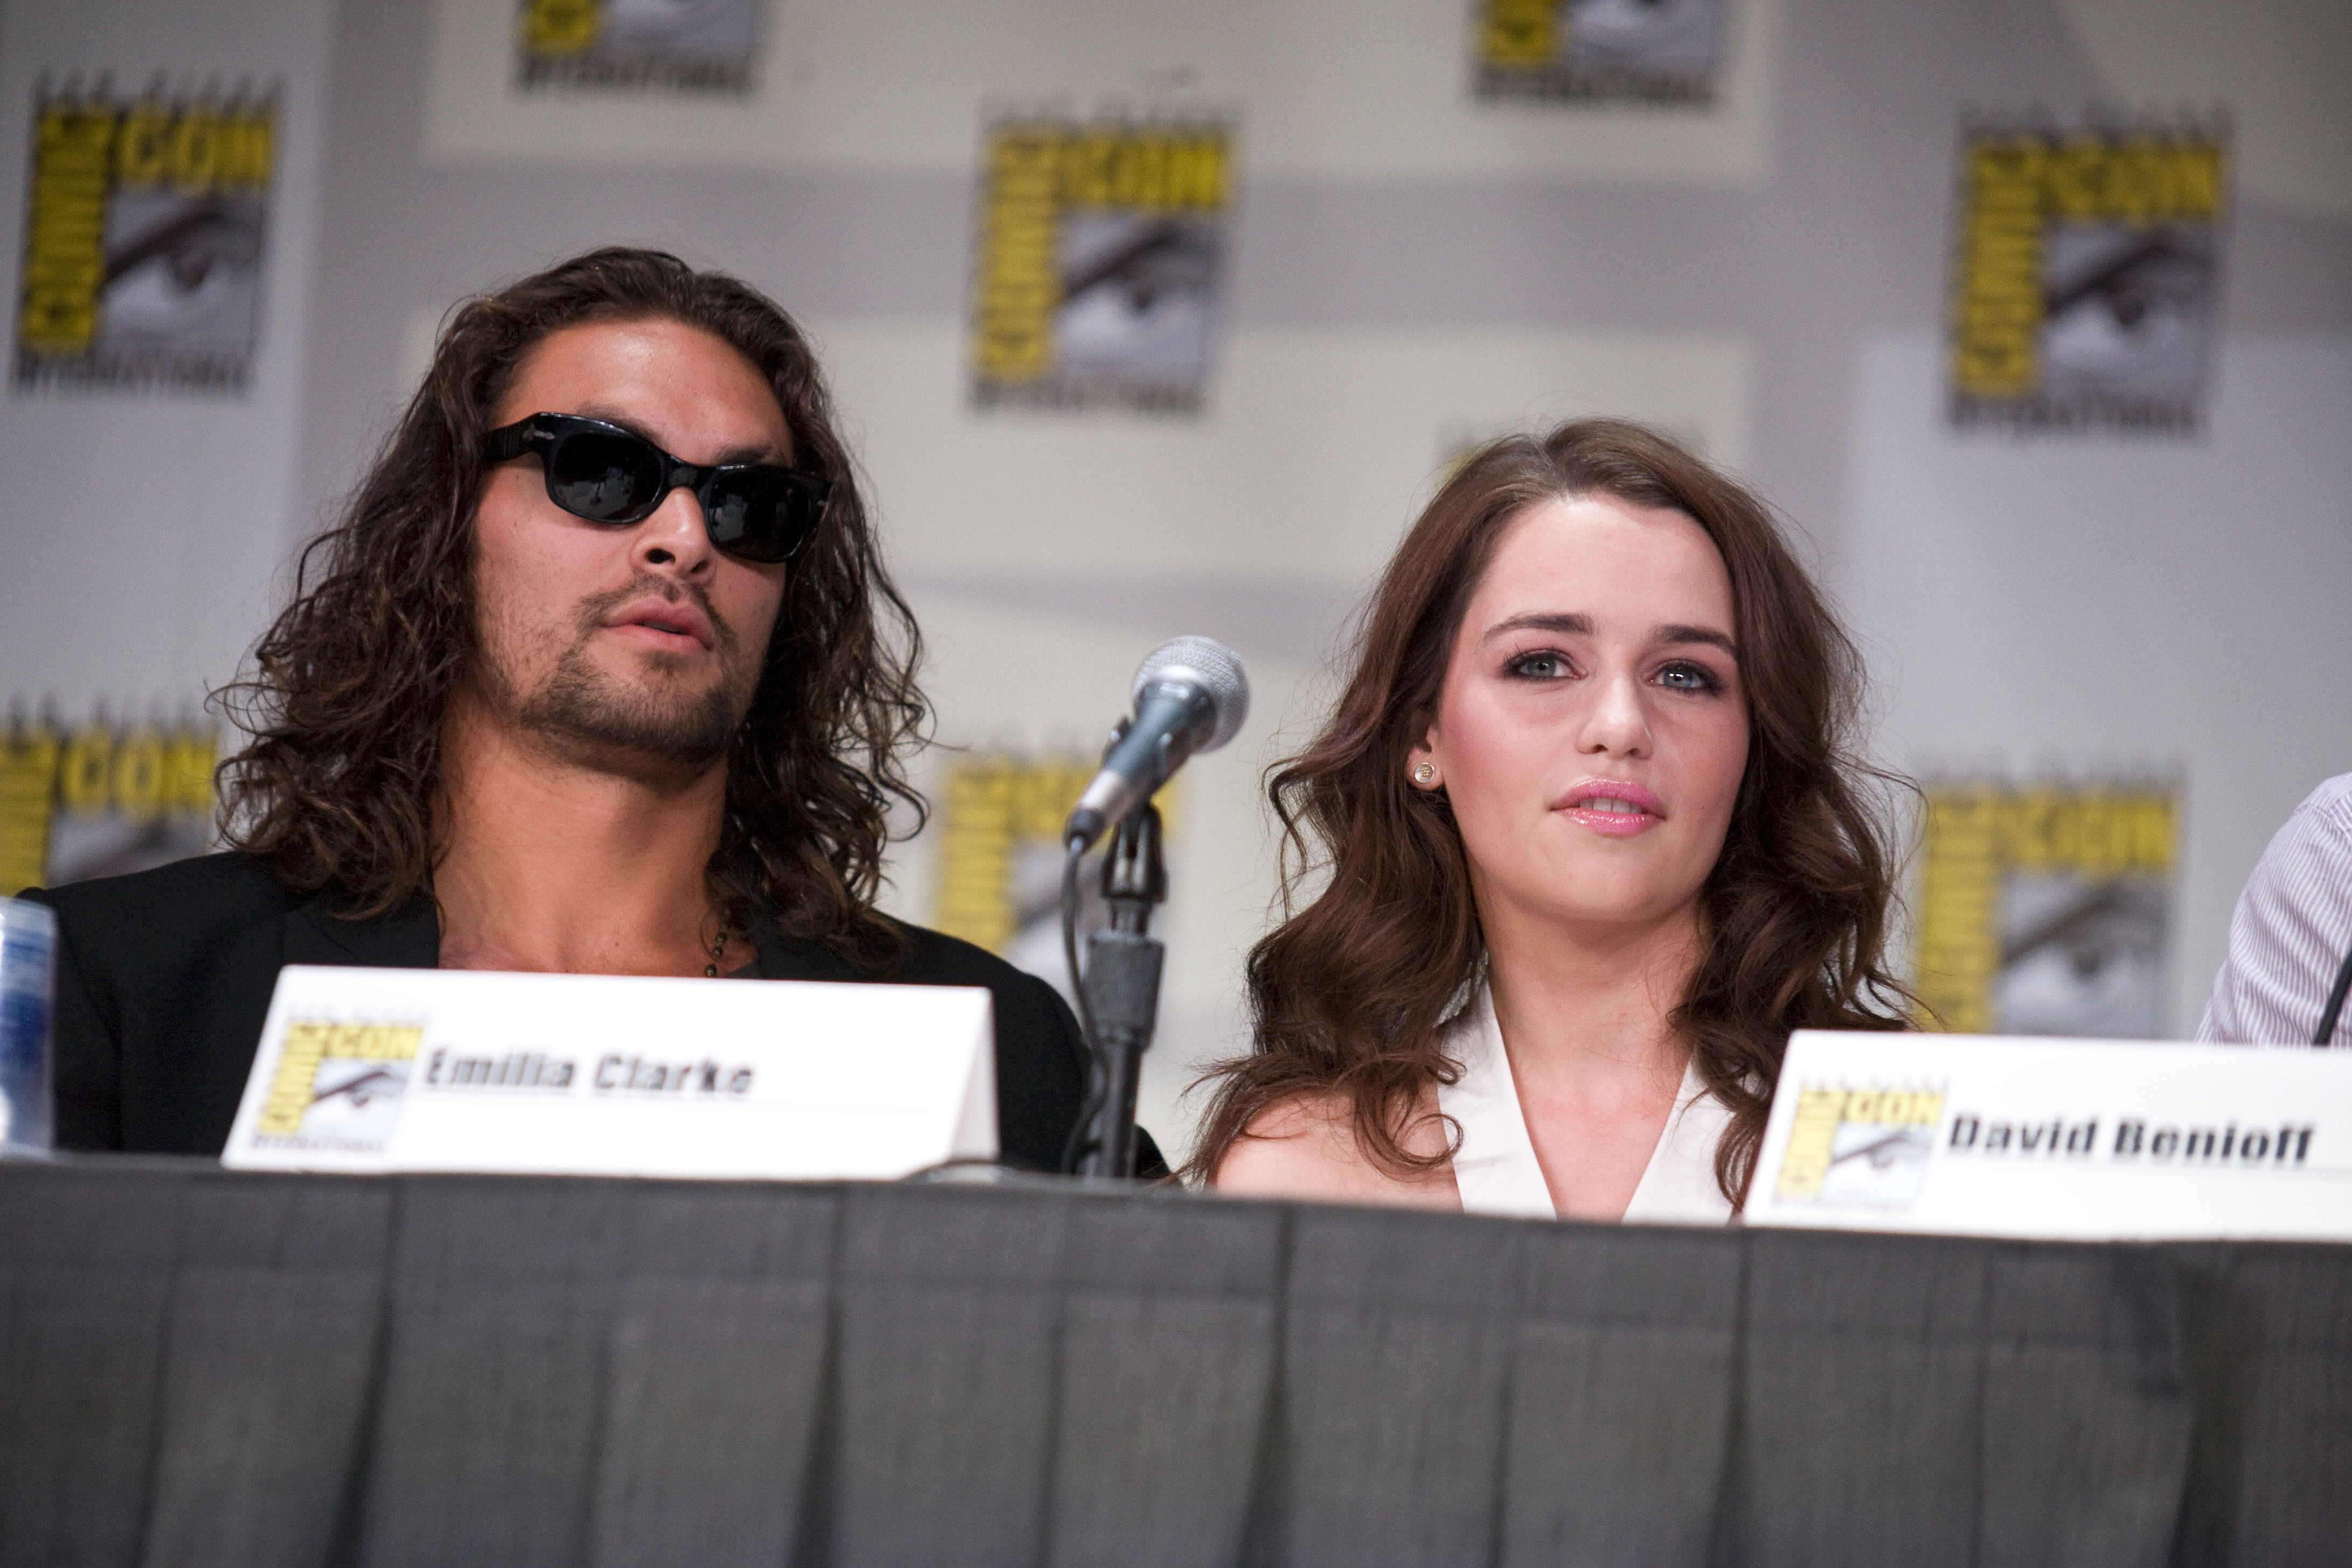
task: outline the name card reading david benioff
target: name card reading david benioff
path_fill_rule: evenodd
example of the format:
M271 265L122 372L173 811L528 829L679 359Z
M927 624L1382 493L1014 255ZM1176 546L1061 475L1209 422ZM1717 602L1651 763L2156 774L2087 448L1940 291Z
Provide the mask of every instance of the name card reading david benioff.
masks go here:
M2063 1159L2100 1161L2139 1168L2157 1166L2210 1169L2236 1167L2266 1171L2309 1168L2318 1122L2284 1121L2271 1126L2242 1127L2234 1121L2200 1124L2157 1120L2142 1115L2011 1120L1969 1111L1954 1111L1945 1146L1951 1155L1995 1159Z
M2352 1240L2352 1052L2120 1041L1799 1031L1792 1037L1759 1157L1746 1223L2083 1240L2202 1238Z

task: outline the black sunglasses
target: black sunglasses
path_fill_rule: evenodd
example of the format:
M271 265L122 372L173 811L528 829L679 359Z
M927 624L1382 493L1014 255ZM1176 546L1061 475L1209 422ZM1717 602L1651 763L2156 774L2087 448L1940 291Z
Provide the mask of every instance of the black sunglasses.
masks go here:
M699 466L684 462L626 428L593 418L541 412L488 434L487 453L492 462L503 462L533 451L541 458L548 497L561 510L587 521L615 526L634 525L652 514L674 488L688 488L701 505L708 536L715 547L745 560L768 563L787 560L805 542L823 515L831 487L826 481L782 467L767 465Z

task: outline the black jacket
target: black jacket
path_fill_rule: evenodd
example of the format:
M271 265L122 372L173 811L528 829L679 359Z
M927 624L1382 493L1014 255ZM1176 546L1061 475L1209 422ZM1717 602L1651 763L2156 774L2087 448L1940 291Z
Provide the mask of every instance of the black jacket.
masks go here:
M284 963L436 968L440 933L434 904L423 896L383 920L354 922L331 914L321 899L286 892L257 860L226 852L130 875L26 892L58 914L54 1069L57 1142L60 1148L217 1155L226 1142L256 1051L278 970ZM903 926L909 946L888 979L898 983L986 986L993 994L1000 1143L1005 1159L1041 1170L1055 1170L1082 1099L1085 1057L1080 1032L1069 1009L1053 987L972 945L921 927ZM869 981L828 951L755 922L759 976L768 979ZM1142 1164L1162 1169L1156 1148L1145 1146Z

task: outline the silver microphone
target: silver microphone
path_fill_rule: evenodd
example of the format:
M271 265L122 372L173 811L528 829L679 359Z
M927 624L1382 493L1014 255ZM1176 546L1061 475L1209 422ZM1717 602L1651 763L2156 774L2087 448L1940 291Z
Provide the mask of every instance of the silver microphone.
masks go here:
M1223 644L1206 637L1184 636L1166 642L1145 658L1133 681L1134 717L1114 739L1098 773L1081 795L1066 826L1064 839L1088 847L1161 786L1190 756L1216 750L1233 739L1246 720L1249 705L1248 679L1239 658Z

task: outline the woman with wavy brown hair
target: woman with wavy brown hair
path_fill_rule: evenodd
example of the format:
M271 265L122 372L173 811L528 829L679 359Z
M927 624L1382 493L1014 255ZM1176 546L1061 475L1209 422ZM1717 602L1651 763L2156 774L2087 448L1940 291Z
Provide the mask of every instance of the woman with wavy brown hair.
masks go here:
M1285 831L1286 920L1251 954L1255 1050L1220 1068L1194 1170L1223 1191L1608 1220L1722 1221L1741 1206L1788 1036L1795 1028L1902 1029L1908 997L1884 963L1894 864L1867 787L1883 778L1847 752L1862 681L1857 654L1757 497L1664 436L1624 421L1592 419L1492 444L1454 475L1408 532L1365 614L1353 672L1334 714L1309 749L1276 771L1269 793Z

